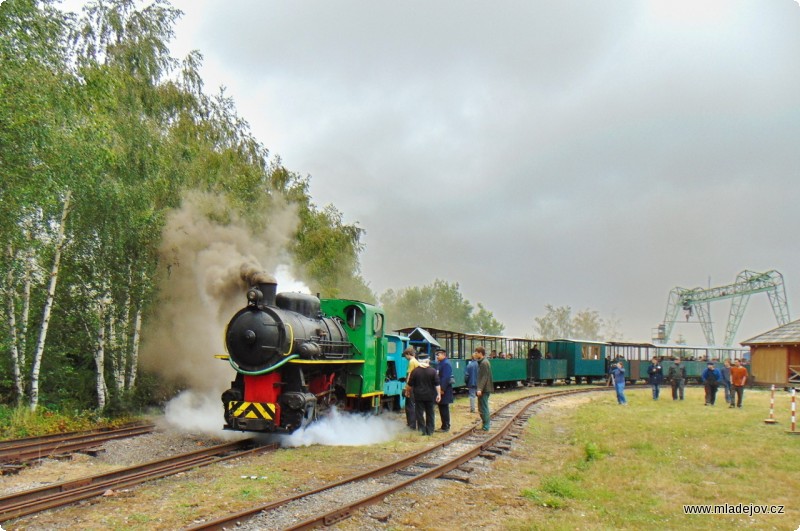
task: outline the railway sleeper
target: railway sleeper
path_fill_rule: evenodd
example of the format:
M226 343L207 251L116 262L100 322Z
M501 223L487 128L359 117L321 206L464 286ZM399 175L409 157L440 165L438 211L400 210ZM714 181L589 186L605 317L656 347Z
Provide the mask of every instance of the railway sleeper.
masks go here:
M470 483L470 477L466 476L462 476L449 473L445 473L438 477L441 479L457 481L464 483Z
M22 469L26 468L25 465L4 464L0 466L0 475L10 475L19 473Z
M102 447L91 447L93 448L82 449L84 450L79 450L78 453L80 453L91 456L92 457L96 457L101 454L106 452L106 449Z
M479 457L490 460L492 460L496 459L497 455L493 453L487 452L489 451L484 451L479 454Z
M327 516L323 519L324 526L331 526L352 516L353 512L350 508L337 513L333 515Z

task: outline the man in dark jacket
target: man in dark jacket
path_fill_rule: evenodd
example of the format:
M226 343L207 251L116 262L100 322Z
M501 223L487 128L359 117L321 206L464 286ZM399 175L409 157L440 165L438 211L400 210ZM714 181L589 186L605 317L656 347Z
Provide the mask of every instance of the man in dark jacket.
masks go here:
M411 374L407 381L407 385L411 388L414 397L417 420L417 424L423 435L432 435L435 428L434 403L438 403L441 399L441 389L437 370L431 367L428 355L421 352L418 356L419 366Z
M680 358L676 358L673 366L668 370L668 376L671 386L673 400L684 400L684 392L686 376L686 369L681 363Z
M648 368L648 379L649 383L652 387L652 392L653 400L659 400L660 386L663 382L664 375L663 374L663 370L658 358L653 358Z
M485 356L485 350L483 346L478 346L475 351L476 359L478 362L478 381L477 394L479 402L479 409L482 422L482 429L489 432L490 426L489 396L493 391L493 382L491 366L489 360Z
M441 390L441 399L438 404L438 407L441 420L441 431L446 432L450 431L450 411L449 407L453 400L453 373L451 364L444 349L436 349L437 369Z
M704 384L705 394L705 406L714 405L718 386L722 378L721 372L715 368L715 364L713 362L709 362L706 369L701 374L701 378Z
M722 376L722 379L720 383L724 388L725 398L726 403L731 403L731 363L729 359L723 360L723 366L719 369Z

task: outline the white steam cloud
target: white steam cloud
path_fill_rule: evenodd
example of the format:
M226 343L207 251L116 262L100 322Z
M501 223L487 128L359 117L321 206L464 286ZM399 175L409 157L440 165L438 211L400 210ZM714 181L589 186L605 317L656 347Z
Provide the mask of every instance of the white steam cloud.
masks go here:
M355 414L341 413L334 407L325 417L289 435L279 437L282 446L289 447L309 446L315 444L330 446L356 446L367 445L384 442L391 440L404 428L405 424L387 417L380 417L369 414Z
M251 435L243 433L223 430L222 403L218 395L214 395L187 390L179 394L166 405L165 414L165 420L171 426L183 432L190 433L201 433L219 436L224 434L224 438L232 440L246 438Z

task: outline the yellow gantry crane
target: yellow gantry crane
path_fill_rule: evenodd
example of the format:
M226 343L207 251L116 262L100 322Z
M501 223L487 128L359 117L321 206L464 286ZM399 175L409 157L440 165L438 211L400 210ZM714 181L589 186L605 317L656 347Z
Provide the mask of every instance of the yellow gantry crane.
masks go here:
M735 283L719 287L687 289L676 287L670 291L664 322L658 326L654 342L668 343L679 311L682 309L686 312L687 320L696 312L708 345L715 345L714 336L710 314L710 302L732 298L730 311L723 346L731 346L733 342L750 296L757 293L767 292L778 326L789 323L789 310L782 274L774 270L762 273L745 270L738 274Z

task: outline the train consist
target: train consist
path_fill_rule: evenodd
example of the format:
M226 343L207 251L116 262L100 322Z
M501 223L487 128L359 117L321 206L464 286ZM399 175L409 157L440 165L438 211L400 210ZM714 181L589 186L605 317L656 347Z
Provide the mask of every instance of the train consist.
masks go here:
M692 347L568 340L547 341L455 332L430 328L405 328L394 334L386 333L384 313L379 307L352 300L324 299L301 293L277 293L277 284L269 278L255 283L247 292L247 305L236 313L227 326L225 337L227 355L217 357L228 361L236 374L229 389L222 394L225 428L231 430L276 433L290 433L313 421L332 406L351 411L379 411L404 407L403 390L408 364L401 352L410 344L419 352L432 353L435 348L444 347L449 354L457 388L464 388L464 370L476 345L482 345L497 357L490 356L495 386L506 387L601 380L606 378L610 361L622 359L632 380L646 377L646 361L654 356L692 358L708 357ZM688 363L688 377L700 376L702 361ZM728 357L742 357L744 349L727 349L712 354Z

